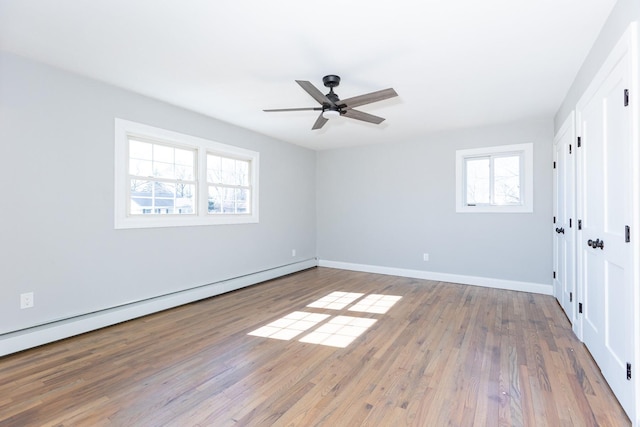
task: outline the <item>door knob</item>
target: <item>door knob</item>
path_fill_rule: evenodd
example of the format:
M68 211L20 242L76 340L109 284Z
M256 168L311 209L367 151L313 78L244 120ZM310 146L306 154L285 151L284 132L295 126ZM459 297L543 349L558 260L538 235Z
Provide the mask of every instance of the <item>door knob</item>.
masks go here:
M556 233L560 234L560 233L564 234L565 231L564 228L557 228L555 229Z
M594 241L590 239L589 239L587 243L589 247L595 248L593 249L600 248L602 251L604 247L604 243L603 240L597 239Z

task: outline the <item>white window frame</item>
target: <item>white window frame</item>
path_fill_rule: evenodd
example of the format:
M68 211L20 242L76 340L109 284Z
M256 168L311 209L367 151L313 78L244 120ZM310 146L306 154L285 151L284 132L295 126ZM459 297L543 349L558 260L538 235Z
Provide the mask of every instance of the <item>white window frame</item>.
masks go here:
M147 125L122 119L115 118L115 206L115 229L211 225L259 223L259 196L258 187L259 165L259 153L254 151ZM137 137L152 142L183 148L188 148L197 150L196 177L196 186L197 200L194 214L144 215L132 215L128 214L130 201L129 192L128 166L129 160L129 137ZM250 213L209 214L208 203L206 167L207 155L212 151L221 156L250 161Z
M518 144L459 150L456 150L456 213L529 213L533 212L533 143ZM465 168L467 159L482 157L495 157L509 155L519 155L521 159L520 179L521 185L521 203L516 205L479 204L475 205L468 205L466 202L466 172Z

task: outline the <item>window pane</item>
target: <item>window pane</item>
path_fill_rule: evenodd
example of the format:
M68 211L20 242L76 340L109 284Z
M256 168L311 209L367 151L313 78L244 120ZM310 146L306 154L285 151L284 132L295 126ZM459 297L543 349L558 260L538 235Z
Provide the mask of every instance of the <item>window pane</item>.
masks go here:
M131 179L130 192L130 215L145 214L143 215L154 214L158 215L167 214L191 214L195 213L195 185L191 184L177 184L154 181L140 180Z
M194 171L192 167L177 165L175 167L175 173L176 179L180 180L184 180L193 181L194 179L194 174L193 176Z
M490 158L472 158L465 160L466 184L466 205L481 204L490 204Z
M161 178L171 178L169 179L175 178L174 165L173 163L169 163L161 162L154 161L153 166L153 176Z
M143 176L147 177L153 175L152 162L151 160L143 160L131 158L129 162L129 173L132 175Z
M222 204L222 213L235 213L235 189L225 188L224 193Z
M216 184L249 186L249 161L235 159L209 154L207 157L207 179L209 183Z
M192 150L179 148L158 144L133 140L129 140L129 174L138 176L149 177L155 177L174 180L182 180L191 181L195 180L195 159L196 149Z
M133 179L130 183L130 214L134 215L150 213L153 205L153 187L151 181Z
M244 186L248 186L249 184L249 162L247 161L239 161L237 162L238 184Z
M498 205L512 205L521 203L520 182L520 156L516 156L498 157L494 158L494 203Z
M160 162L169 163L173 164L175 162L174 153L174 149L175 148L157 144L154 144L154 162Z
M191 150L177 149L176 147L175 152L175 164L191 167L193 167L194 161L194 152Z
M152 160L152 144L134 140L129 140L129 154L130 158L135 159Z
M249 213L249 189L235 189L236 207L236 213Z
M191 184L180 184L176 184L176 196L174 205L174 209L173 213L178 214L192 214L196 213L195 208L195 185Z
M207 156L207 178L208 182L216 184L218 183L222 183L221 168L221 157L209 154Z
M217 213L230 214L239 214L250 213L250 190L215 186L209 186L208 193L208 212L213 214Z
M221 167L223 172L230 174L234 174L235 170L235 160L233 159L222 157L221 160Z

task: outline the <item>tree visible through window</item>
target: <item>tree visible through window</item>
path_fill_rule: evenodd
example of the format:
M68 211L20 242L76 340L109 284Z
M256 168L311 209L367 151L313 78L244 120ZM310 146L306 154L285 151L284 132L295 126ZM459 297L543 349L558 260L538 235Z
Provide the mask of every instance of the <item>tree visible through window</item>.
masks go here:
M207 161L208 206L208 212L212 214L231 213L249 213L251 208L250 203L250 161L246 160L230 158L214 154L207 154Z
M457 150L456 155L456 172L457 176L456 205L456 212L531 212L532 208L533 144L523 144L463 150Z
M521 204L521 176L520 172L521 154L515 155L493 156L465 158L466 205L517 205Z
M179 226L255 223L259 222L258 209L259 152L120 119L115 119L115 228L171 227Z

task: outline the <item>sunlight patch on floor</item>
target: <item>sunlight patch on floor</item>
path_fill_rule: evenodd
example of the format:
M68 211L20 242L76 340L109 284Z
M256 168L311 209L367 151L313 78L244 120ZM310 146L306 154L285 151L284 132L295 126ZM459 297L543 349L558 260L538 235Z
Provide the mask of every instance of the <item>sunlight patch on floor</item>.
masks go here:
M248 333L248 335L285 340L289 340L304 332L331 316L326 314L300 312L296 311L258 329Z
M306 306L312 308L331 309L340 310L352 303L356 300L364 295L363 293L356 293L340 292L336 291L309 304Z
M364 318L345 316L337 316L328 322L299 340L300 342L324 345L343 348L347 346L378 320L376 319Z
M316 313L310 312L297 311L287 315L249 333L247 335L284 340L290 340L311 329L317 328L301 338L300 342L343 348L347 346L374 324L379 319L346 316ZM403 297L394 295L370 294L364 297L364 293L343 292L335 291L307 305L308 308L324 310L342 310L373 314L384 314ZM323 324L328 318L332 318Z
M399 296L389 295L371 294L359 301L353 306L348 309L350 311L362 312L378 314L384 314L398 301L403 297Z

